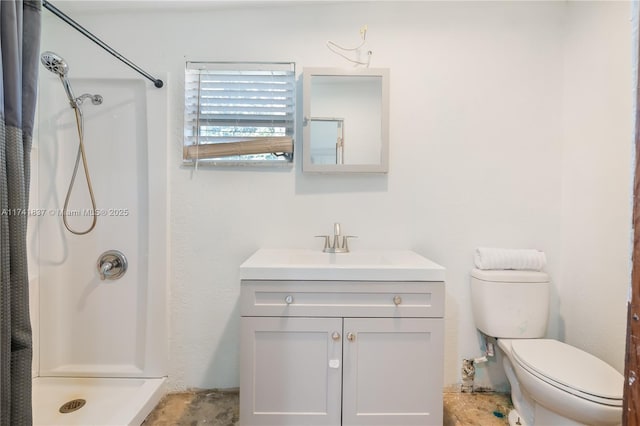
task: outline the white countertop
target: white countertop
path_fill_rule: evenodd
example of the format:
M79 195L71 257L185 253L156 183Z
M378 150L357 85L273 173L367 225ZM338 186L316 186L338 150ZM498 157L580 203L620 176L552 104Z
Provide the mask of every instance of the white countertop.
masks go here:
M258 280L338 280L377 281L445 281L445 268L426 258L410 250L358 250L347 253L325 253L319 250L301 249L259 249L240 266L240 278Z

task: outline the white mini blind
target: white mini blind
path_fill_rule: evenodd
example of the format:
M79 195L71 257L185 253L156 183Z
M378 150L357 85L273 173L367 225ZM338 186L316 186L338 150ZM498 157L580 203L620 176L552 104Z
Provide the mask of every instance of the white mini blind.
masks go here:
M203 160L217 162L227 161L238 162L291 162L293 157L293 139L295 124L295 63L241 63L187 62L185 73L185 101L184 160L190 162Z

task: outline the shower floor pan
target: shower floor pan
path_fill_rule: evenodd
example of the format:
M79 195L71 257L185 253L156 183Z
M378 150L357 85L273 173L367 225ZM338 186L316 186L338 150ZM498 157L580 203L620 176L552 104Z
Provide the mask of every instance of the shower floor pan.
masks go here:
M39 377L33 379L33 426L64 426L81 425L124 426L132 425L139 426L164 395L163 387L166 378L143 379L131 378L83 378L61 377ZM61 413L60 408L66 405L72 411L65 413ZM85 400L84 405L76 400Z

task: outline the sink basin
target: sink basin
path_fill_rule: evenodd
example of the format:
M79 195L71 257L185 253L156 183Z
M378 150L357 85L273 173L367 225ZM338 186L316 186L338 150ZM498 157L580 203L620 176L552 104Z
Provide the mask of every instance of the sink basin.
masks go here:
M240 279L280 280L350 280L383 281L444 281L445 269L441 266L410 250L359 250L354 252L333 254L314 250L298 249L260 249L240 266Z

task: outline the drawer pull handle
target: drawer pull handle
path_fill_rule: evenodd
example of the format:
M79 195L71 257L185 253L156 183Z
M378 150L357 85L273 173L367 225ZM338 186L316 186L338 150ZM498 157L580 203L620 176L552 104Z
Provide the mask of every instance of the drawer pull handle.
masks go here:
M348 332L347 335L347 340L351 342L355 341L356 337L355 333L351 332Z
M402 298L400 296L396 295L395 297L394 295L393 301L396 306L400 305L402 302Z
M340 339L341 335L336 331L334 331L331 336L334 341L338 341Z
M289 295L287 295L284 300L286 301L284 302L288 305L292 304L294 299L293 300L293 296Z

